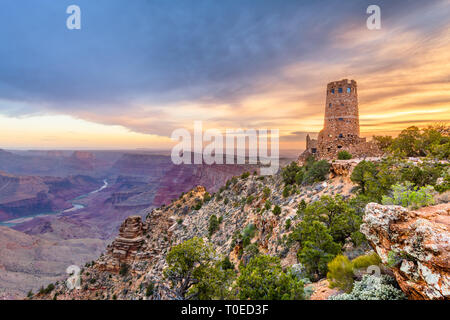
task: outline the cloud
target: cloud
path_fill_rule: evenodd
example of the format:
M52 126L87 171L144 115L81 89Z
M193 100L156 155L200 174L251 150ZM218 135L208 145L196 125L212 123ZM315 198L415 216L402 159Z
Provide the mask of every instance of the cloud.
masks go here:
M366 9L370 1L236 1L177 1L77 0L82 12L82 31L70 31L65 28L65 9L72 1L41 0L38 8L32 0L5 0L0 13L0 38L6 45L0 46L0 113L9 116L26 116L40 114L61 114L109 125L121 125L137 132L167 136L176 128L190 126L194 120L203 120L207 127L279 128L285 142L298 141L304 136L293 132L319 131L322 127L326 83L343 78L355 78L359 83L360 114L394 113L398 111L431 108L444 111L433 116L442 118L449 110L449 91L450 71L444 67L450 58L450 41L447 36L449 6L448 1L378 1L382 9L382 31L370 31L365 27ZM371 122L370 131L406 120L397 118L387 121L383 119ZM417 116L412 115L406 121L418 121Z

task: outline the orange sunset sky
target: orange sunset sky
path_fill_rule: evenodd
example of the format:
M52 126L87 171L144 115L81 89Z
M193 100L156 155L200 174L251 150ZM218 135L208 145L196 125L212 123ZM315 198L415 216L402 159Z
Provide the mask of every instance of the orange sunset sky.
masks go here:
M410 125L423 126L450 121L450 0L433 1L411 1L404 5L390 1L380 1L382 29L369 31L366 26L368 1L316 1L230 1L226 3L200 1L193 6L179 0L164 4L142 1L126 6L123 1L77 1L83 13L82 30L66 30L65 1L42 1L38 8L33 1L21 6L18 1L8 1L0 17L0 149L168 149L175 143L170 140L171 131L178 128L192 129L194 120L202 120L204 129L215 128L222 130L229 128L280 129L280 149L303 149L306 133L317 133L322 127L327 82L343 79L355 79L358 84L361 136L394 135ZM111 24L110 16L116 16L118 20Z

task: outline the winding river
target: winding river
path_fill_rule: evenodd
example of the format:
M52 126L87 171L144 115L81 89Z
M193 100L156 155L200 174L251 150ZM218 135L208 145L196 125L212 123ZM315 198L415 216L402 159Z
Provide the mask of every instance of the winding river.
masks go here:
M56 215L77 211L86 207L82 203L76 203L80 200L88 196L99 192L103 190L108 187L108 181L103 179L103 185L99 188L95 190L77 197L71 201L72 207L61 211L50 213L44 213L33 215L27 216L6 221L0 222L0 226L13 227L17 225L31 220L37 217L53 216Z

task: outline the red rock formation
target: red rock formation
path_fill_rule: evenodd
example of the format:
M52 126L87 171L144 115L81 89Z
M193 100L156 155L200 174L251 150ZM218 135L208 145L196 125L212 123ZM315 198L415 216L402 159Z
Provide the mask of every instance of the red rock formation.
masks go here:
M431 299L450 299L450 203L428 207L415 211L411 211L399 206L385 206L374 203L369 203L366 208L366 212L361 227L361 232L365 234L371 245L379 255L384 263L389 263L400 286L409 298L416 300Z
M121 263L133 261L138 251L144 242L143 234L147 227L142 221L140 216L129 216L122 224L119 230L119 235L107 249L107 256L104 262L99 264L101 269L118 272Z

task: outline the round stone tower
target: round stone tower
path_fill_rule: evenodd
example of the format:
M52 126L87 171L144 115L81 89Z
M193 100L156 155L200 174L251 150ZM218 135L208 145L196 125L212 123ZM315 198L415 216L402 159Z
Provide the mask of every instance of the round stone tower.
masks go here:
M360 132L359 123L359 117L357 93L357 86L356 81L344 79L339 81L332 82L327 85L326 103L325 107L324 128L319 134L318 141L318 148L322 154L334 154L341 149L347 146L361 142L359 136Z

